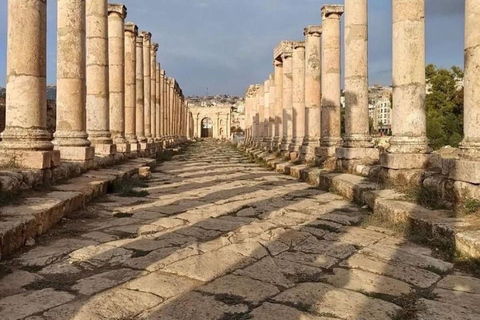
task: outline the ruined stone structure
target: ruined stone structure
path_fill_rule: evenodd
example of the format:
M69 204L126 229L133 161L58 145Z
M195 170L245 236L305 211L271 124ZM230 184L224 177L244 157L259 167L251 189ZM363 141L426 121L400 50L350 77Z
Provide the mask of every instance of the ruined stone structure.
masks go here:
M479 113L480 95L478 87L480 57L478 53L479 30L475 29L479 15L477 0L466 1L465 88L465 136L459 154L445 159L438 153L433 153L429 146L426 131L425 99L426 95L425 66L425 0L393 0L393 80L393 98L392 115L392 136L387 147L375 148L369 128L368 45L368 29L367 0L346 0L344 5L325 5L322 9L322 25L308 26L304 29L305 41L281 41L273 50L273 76L269 75L265 84L250 85L245 94L246 135L245 144L250 148L272 153L278 152L291 160L319 164L324 168L355 172L362 169L361 165L376 169L371 173L385 180L417 184L434 189L444 201L480 196L480 137ZM343 15L345 23L344 47L345 55L345 135L341 135L341 19ZM265 117L266 103L259 105L257 97L267 93L269 97L268 117Z
M84 0L58 0L57 104L55 132L48 131L46 89L46 1L8 0L8 46L5 131L1 134L0 151L0 166L42 170L56 168L63 162L73 163L85 169L95 166L95 156L112 161L120 156L125 157L148 156L187 138L187 114L182 91L176 79L165 77L165 71L159 68L156 57L158 45L151 42L152 36L147 30L139 34L136 24L125 21L127 9L123 4L108 4L107 0L90 0L87 6ZM172 91L161 91L170 84Z

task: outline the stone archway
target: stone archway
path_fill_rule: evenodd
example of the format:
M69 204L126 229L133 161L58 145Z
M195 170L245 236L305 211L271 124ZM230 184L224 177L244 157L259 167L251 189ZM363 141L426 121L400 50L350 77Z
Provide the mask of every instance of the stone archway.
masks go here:
M213 138L213 122L211 118L207 117L206 117L202 119L201 124L201 138Z

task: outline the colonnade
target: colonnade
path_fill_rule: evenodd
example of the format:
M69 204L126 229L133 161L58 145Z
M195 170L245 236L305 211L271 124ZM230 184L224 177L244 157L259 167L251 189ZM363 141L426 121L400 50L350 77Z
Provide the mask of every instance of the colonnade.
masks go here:
M348 162L363 161L379 161L384 168L396 170L426 168L431 155L426 132L426 112L425 108L426 88L425 65L425 0L392 0L393 12L393 58L392 62L393 104L392 136L389 147L381 153L373 145L369 130L368 99L368 0L345 0L345 5L326 5L322 7L322 24L304 28L305 41L282 41L274 50L274 73L262 85L250 85L246 93L246 145L272 152L280 151L284 154L304 160L324 160L331 158ZM446 173L457 179L465 181L480 180L480 175L476 178L470 178L468 172L480 172L480 54L480 0L466 0L465 51L465 66L464 139L461 145L461 155ZM345 61L345 134L341 133L341 15L345 15L344 41Z
M57 55L57 95L56 130L52 138L46 127L47 112L46 107L46 25L47 19L46 0L8 0L8 13L6 127L1 135L0 150L0 165L39 169L55 168L63 161L78 163L88 168L93 164L94 156L113 157L119 153L126 155L151 155L161 148L165 148L186 138L188 134L186 102L181 88L175 79L167 76L157 59L158 44L152 42L152 34L147 31L139 32L136 23L126 22L127 8L121 4L109 4L107 0L58 0Z

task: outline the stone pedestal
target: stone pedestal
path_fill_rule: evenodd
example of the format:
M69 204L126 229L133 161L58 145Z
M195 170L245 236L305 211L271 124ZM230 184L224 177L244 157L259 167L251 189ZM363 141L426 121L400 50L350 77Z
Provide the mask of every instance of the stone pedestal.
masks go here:
M341 105L340 101L341 91L341 58L340 19L344 10L343 5L327 5L322 8L323 31L322 40L322 50L323 54L322 65L322 99L321 122L321 134L320 149L316 156L323 158L327 155L329 157L335 155L335 149L342 143L341 134L341 126L340 111Z
M37 169L41 170L56 167L60 165L60 151L56 150L48 151L17 150L12 150L0 149L0 166L8 169L17 168L33 169Z
M97 144L99 145L95 145L95 154L99 156L108 156L112 155L113 157L117 151L116 145L114 144Z
M425 100L426 93L425 66L425 0L410 1L398 0L393 0L393 69L392 73L393 79L393 101L392 128L393 136L390 140L390 146L387 150L387 154L381 156L381 163L385 168L396 169L418 169L425 168L430 150L426 133L426 123Z
M130 153L131 149L131 145L128 143L125 143L121 144L116 144L116 152L119 153Z
M94 160L96 149L93 147L75 147L61 146L55 148L60 152L62 161L78 163L88 169L94 167Z
M301 160L312 161L315 157L315 149L320 146L321 110L321 72L322 68L321 61L321 44L322 26L309 26L304 29L305 41L305 135L302 148Z

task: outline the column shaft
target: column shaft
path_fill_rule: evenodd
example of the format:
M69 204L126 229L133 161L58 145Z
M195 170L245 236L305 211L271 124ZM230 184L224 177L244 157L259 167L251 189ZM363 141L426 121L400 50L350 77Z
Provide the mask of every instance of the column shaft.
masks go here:
M128 142L132 145L137 145L138 141L136 133L136 62L137 58L136 51L136 39L138 35L138 27L132 23L126 23L125 28L125 136Z
M301 152L301 148L305 137L305 42L295 42L293 49L293 72L292 76L293 80L293 93L292 98L293 110L292 114L293 118L293 133L289 151L297 152L297 156Z
M274 128L275 134L274 139L272 143L274 152L279 149L279 144L283 136L283 75L283 63L280 61L275 61L275 120L275 124Z
M86 48L87 52L86 61L86 86L87 94L86 98L87 122L87 131L89 139L96 148L96 152L102 154L111 154L115 153L115 148L111 137L110 128L109 99L109 73L108 50L108 9L107 0L89 0L86 6Z
M268 127L269 137L268 146L267 146L269 151L273 151L272 144L274 139L275 133L275 109L276 101L275 103L276 95L276 91L274 74L271 74L269 78L270 83L269 90L269 112Z
M265 88L263 84L259 85L257 91L256 95L257 101L256 100L257 110L257 146L260 147L262 143L264 136L264 119L265 97Z
M145 134L145 124L144 117L145 119L144 102L144 88L145 90L144 81L144 69L143 40L143 36L138 36L136 39L136 134L139 141L143 143L147 141Z
M109 73L109 95L110 117L110 130L114 143L117 144L117 150L120 152L130 152L127 149L125 135L125 46L125 38L124 33L125 25L124 21L127 11L125 6L116 4L109 4L108 9L108 17Z
M157 70L157 66L156 57L158 49L158 44L151 44L150 65L151 80L150 84L151 96L150 102L151 110L150 116L151 130L152 141L156 138L156 121L157 99L157 94L156 90L157 86L156 76Z
M264 98L263 105L264 109L262 122L263 130L262 148L267 148L267 147L269 143L270 136L269 129L270 107L270 80L266 80L264 83Z
M151 33L143 31L142 33L143 37L143 48L144 78L144 110L145 136L148 142L152 142L151 121L151 98L152 94L151 85Z
M333 156L335 152L335 148L341 144L341 121L340 117L341 109L340 97L341 95L341 57L340 22L340 18L343 12L343 5L329 5L322 8L323 27L322 44L323 57L322 62L322 97L321 120L321 144L322 150L320 156L323 157Z
M160 65L161 64L157 63L156 76L156 115L155 119L156 125L155 137L157 141L161 138L161 120L160 122L161 116L161 70Z
M281 146L281 151L289 151L289 145L292 139L293 135L293 99L292 101L293 93L293 80L292 75L293 69L292 48L290 45L288 49L282 56L283 62L283 93L282 97L283 107L283 136Z

